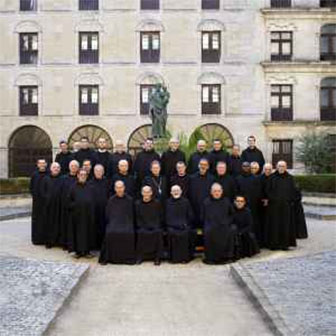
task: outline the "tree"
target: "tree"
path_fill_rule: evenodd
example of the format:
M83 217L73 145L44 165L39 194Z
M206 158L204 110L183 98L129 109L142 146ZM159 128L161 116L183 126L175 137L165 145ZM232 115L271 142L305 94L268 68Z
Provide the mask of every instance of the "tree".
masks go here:
M329 173L333 171L334 165L334 153L331 147L330 140L327 135L320 133L313 132L304 135L299 139L299 143L297 147L297 151L296 158L305 164L306 170L310 173Z

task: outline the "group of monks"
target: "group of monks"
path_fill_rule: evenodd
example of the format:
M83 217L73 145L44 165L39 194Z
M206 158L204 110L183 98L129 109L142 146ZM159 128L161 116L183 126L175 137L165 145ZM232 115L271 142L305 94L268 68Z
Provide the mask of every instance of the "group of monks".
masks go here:
M286 162L279 161L274 171L271 163L265 163L263 154L256 146L255 136L249 136L248 147L240 153L240 146L234 145L230 154L218 138L213 141L211 151L207 151L207 143L203 140L198 141L196 150L187 161L184 153L179 148L179 139L171 139L167 150L160 156L154 149L153 139L147 138L143 144L143 150L137 154L133 160L121 141L117 141L115 153L108 152L106 139L100 137L97 150L90 149L88 138L83 137L70 152L65 141L60 141L60 152L49 166L44 158L37 159L37 168L31 179L30 190L33 198L32 221L32 244L43 245L47 248L61 247L71 253L74 258L92 258L94 251L100 251L99 261L103 266L108 263L125 264L137 264L150 259L158 266L163 259L175 263L186 263L193 259L196 245L201 245L204 251L204 262L210 264L222 264L259 253L261 247L273 250L286 250L296 246L296 239L307 238L307 229L301 201L301 194L294 182L293 176L287 172Z

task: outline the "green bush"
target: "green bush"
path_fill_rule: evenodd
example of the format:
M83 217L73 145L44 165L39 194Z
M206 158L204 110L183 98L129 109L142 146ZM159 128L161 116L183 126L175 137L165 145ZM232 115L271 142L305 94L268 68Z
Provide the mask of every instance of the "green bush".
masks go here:
M24 177L20 177L18 178L0 179L0 193L1 195L12 194L16 194L29 193L29 186L30 178Z
M300 189L304 192L329 193L336 193L336 175L334 174L321 174L317 175L295 175L294 177L296 182Z

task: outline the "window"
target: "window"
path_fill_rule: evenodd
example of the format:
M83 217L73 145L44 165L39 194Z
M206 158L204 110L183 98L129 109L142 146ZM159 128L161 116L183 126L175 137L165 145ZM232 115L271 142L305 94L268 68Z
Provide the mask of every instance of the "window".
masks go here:
M292 58L293 41L292 40L292 32L287 31L284 31L280 32L271 32L271 60L274 61L290 61Z
M160 8L160 0L141 0L141 4L140 6L141 10L159 10Z
M143 115L148 115L149 113L149 98L155 88L155 85L140 85L140 114Z
M79 0L79 10L99 10L99 0Z
M272 165L276 166L277 162L281 160L282 160L286 161L288 170L293 168L293 140L289 139L285 139L287 140L273 140Z
M205 63L218 63L220 62L221 50L221 33L218 31L214 31L212 32L202 32L202 62Z
M324 7L329 8L327 7L331 8L335 8L336 6L336 1L334 0L320 0L320 7Z
M217 84L213 84L211 85L202 85L202 114L220 114L221 112L221 85Z
M37 64L38 56L38 34L36 33L20 33L19 38L20 42L20 64Z
M141 62L144 63L158 63L160 60L160 33L158 32L141 32Z
M220 0L202 0L202 9L214 9L218 10L220 6Z
M99 113L99 89L98 85L80 85L79 88L79 114L82 115L98 115Z
M286 8L291 7L291 0L271 0L271 7L274 8Z
M19 89L19 98L20 108L19 112L20 116L34 116L38 115L38 87L36 86L20 86Z
M327 78L323 79L321 83L320 96L320 107L321 119L322 121L326 121L330 120L335 121L336 119L336 77L330 77L332 78Z
M334 24L327 24L322 27L321 32L320 53L320 60L325 61L336 61L336 25Z
M292 85L271 85L271 121L289 121L293 120L293 106L292 102L293 100Z
M37 0L20 0L20 11L36 11L37 9Z
M79 63L82 64L90 64L99 63L99 36L98 32L83 32L79 34Z

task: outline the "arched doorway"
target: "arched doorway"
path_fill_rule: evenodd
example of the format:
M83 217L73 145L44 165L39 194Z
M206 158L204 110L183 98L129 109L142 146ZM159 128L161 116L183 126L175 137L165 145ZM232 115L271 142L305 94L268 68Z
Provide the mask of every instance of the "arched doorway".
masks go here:
M211 148L213 140L217 139L221 140L222 143L226 149L231 149L234 143L232 135L227 128L220 124L216 123L209 123L201 126L196 129L191 135L189 139L189 143L194 143L196 144L197 140L204 139L207 143L208 147Z
M152 128L150 124L148 125L144 125L137 128L130 136L128 142L128 150L131 155L134 156L139 153L142 149L142 146L146 138L151 137L152 135Z
M45 158L49 164L52 160L52 143L47 133L38 127L34 126L24 126L14 131L9 141L8 163L9 171L9 177L19 177L30 176L36 168L36 160L39 158Z
M80 141L82 137L86 137L89 139L90 147L95 148L97 147L97 145L99 138L105 138L107 142L107 147L108 151L113 149L113 142L110 136L105 130L98 126L92 125L84 125L74 130L71 134L68 139L68 143L70 148L73 148L74 143Z

